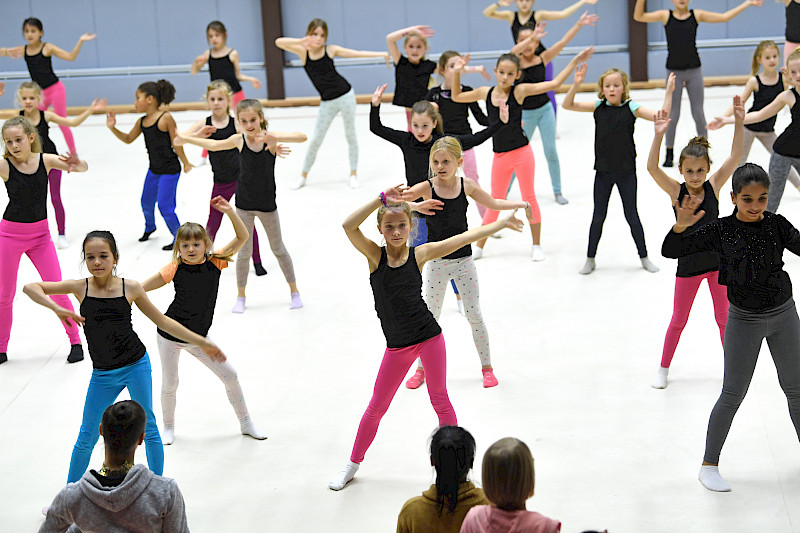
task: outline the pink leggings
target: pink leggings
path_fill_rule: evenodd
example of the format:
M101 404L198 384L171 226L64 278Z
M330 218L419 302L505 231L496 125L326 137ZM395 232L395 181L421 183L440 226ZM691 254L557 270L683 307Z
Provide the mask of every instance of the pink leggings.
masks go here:
M11 222L4 219L0 221L0 353L6 353L9 341L12 322L12 306L16 290L17 276L21 257L23 253L27 255L39 273L43 281L61 281L61 272L55 248L50 236L47 220L30 223ZM72 344L81 344L77 326L68 326L62 323ZM66 309L73 310L72 304L66 295L53 295L52 300Z
M444 337L440 334L432 338L415 345L404 348L387 348L376 379L373 395L361 420L350 459L353 463L361 463L367 450L375 438L380 421L388 409L394 396L414 361L419 357L425 368L427 387L432 405L438 416L440 426L457 425L456 415L450 402L446 388L446 353Z
M47 88L43 89L39 109L43 111L52 106L55 113L62 117L66 117L67 106L66 105L66 92L63 82L59 81ZM73 136L70 128L66 126L59 126L60 129L71 153L77 153L76 150Z
M246 98L243 89L231 95L230 106L230 110L234 117L236 116L236 108L237 104ZM204 159L208 157L208 153L207 149L203 149L201 156Z
M472 179L477 184L479 184L479 177L474 149L465 150L462 155L464 160L463 167L465 177ZM477 208L481 217L484 216L486 209L482 204L476 203Z
M725 287L718 283L718 270L691 277L676 277L674 296L674 308L672 317L666 333L662 355L661 366L667 369L670 365L683 330L687 322L695 296L703 279L706 279L712 299L714 309L715 319L719 327L721 341L724 346L724 337L729 305Z
M60 190L62 174L61 170L53 168L48 172L48 178L51 202L53 206L57 223L58 235L65 235L65 212L61 198Z
M535 194L534 184L535 164L532 148L528 144L509 152L495 153L492 165L491 184L491 196L497 199L506 199L507 193L512 175L516 174L523 200L530 203L532 211L532 219L528 221L533 224L541 223L541 214ZM483 218L483 224L487 225L497 220L499 212L487 208Z

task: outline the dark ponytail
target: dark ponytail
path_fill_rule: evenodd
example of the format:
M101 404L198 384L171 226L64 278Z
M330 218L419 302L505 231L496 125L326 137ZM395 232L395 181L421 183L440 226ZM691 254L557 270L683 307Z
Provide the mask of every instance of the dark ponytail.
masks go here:
M168 81L163 79L156 82L150 81L143 83L138 87L138 91L148 96L152 96L159 105L168 104L174 100L176 91L174 86Z
M458 426L442 426L432 436L430 449L431 461L437 473L435 485L437 494L437 501L439 516L443 512L446 503L449 512L453 512L457 506L459 486L466 481L467 475L473 465L475 453L475 440L469 432Z

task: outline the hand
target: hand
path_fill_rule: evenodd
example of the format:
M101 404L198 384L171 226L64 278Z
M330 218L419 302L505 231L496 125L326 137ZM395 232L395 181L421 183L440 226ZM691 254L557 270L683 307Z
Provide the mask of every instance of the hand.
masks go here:
M107 105L107 98L101 99L94 99L90 107L93 112L99 112L104 111Z
M291 153L291 149L288 145L282 144L277 144L276 147L276 157L283 158L284 158Z
M654 131L656 136L663 136L667 129L670 122L669 113L665 110L661 109L657 111L654 121Z
M379 107L380 105L382 96L388 84L384 84L377 87L371 98L371 102L374 107Z
M260 89L261 87L261 83L258 79L254 78L251 81L252 84L254 89Z
M533 220L532 208L530 205L530 203L526 202L527 206L525 208L525 213L528 220Z
M0 82L0 95L1 97L4 93L5 83L1 81Z
M540 40L548 34L545 30L547 22L543 21L536 24L534 30L532 34L529 38L529 40L534 41L542 41Z
M574 74L574 85L579 85L583 83L585 79L588 66L585 62L579 65Z
M221 196L217 196L211 199L210 204L213 208L222 213L227 214L233 212L233 208L230 203Z
M68 165L68 169L67 172L69 173L76 169L80 165L81 161L78 157L76 153L68 152L59 156L59 160Z
M577 24L581 26L587 26L589 25L594 26L599 19L599 16L596 14L590 14L587 10L578 20Z
M80 326L85 326L85 318L79 314L71 310L63 308L58 308L55 312L59 319L67 326L72 327L73 325Z
M222 363L226 361L226 357L225 355L218 346L211 342L207 342L207 345L203 346L203 350L213 361Z
M387 68L391 70L393 63L392 65L392 60L390 54L386 51L383 55Z
M504 219L505 227L511 229L515 231L521 232L524 226L522 221L516 218L515 215L517 210L515 209L511 214L511 215Z
M763 5L763 0L749 0L748 3L749 6L754 6L759 7Z
M213 133L217 131L217 128L212 125L205 125L195 132L194 136L204 138L210 137Z
M193 62L194 67L199 71L206 62L206 60L203 54L201 54L194 59Z
M304 47L307 50L313 46L313 42L314 38L309 35L307 35L300 39L300 45Z
M417 203L416 210L418 212L425 215L435 215L435 212L443 209L443 202L439 200L431 199Z
M454 62L452 67L452 71L453 73L458 72L462 72L466 66L466 62L463 57L459 57L461 58L456 58Z
M179 135L181 134L177 134L173 139L172 143L174 148L175 147L180 147L185 145L185 142L183 138Z
M106 112L107 122L107 127L110 128L114 128L116 125L116 113L113 111L108 111Z
M98 36L95 32L94 34L89 33L84 33L84 34L80 36L79 41L82 42L89 41L94 39Z
M23 57L24 51L24 47L19 47L8 48L7 51L8 57L16 59L20 59Z
M509 106L506 100L499 104L499 116L500 120L504 123L508 123L509 117ZM515 98L512 93L509 98Z
M716 117L707 124L707 129L713 131L720 129L726 124L724 117Z
M734 118L736 123L742 123L744 119L746 113L745 108L740 96L736 95L733 99L733 112Z
M705 211L701 210L695 213L695 210L701 205L701 200L695 196L687 194L680 203L675 202L676 218L676 226L681 226L685 228L692 226L696 223L705 215Z
M264 150L269 150L270 145L274 145L277 144L277 140L272 134L265 130L261 130L253 136L253 140L257 143L264 143Z
M590 46L579 53L574 59L579 63L588 61L592 56L594 51L594 47Z
M424 38L429 38L433 37L434 33L430 26L424 25L418 25L407 28L405 34L415 32L419 34Z
M666 86L666 93L669 94L673 92L675 88L675 80L676 80L674 72L671 72L669 75Z
M395 204L401 203L405 201L414 200L414 198L407 198L407 192L409 189L409 187L403 184L399 184L388 188L383 192L388 204L390 200Z
M484 78L487 82L491 81L491 77L484 65L480 65L480 73Z
M184 173L188 173L195 167L191 163L187 161L183 166L183 171Z
M510 5L511 1L512 0L498 0L496 3L502 6L507 7Z

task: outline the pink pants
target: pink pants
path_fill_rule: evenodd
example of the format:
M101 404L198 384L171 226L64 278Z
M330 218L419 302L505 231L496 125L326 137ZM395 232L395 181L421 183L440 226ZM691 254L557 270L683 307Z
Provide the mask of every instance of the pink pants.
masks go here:
M206 232L213 242L214 241L222 220L223 214L211 206L208 220L206 226ZM211 194L211 200L217 196L222 196L225 200L229 201L235 193L236 189L236 182L230 183L214 183ZM255 227L253 228L253 248L252 259L254 264L261 264L260 248L259 241Z
M661 366L667 369L670 365L683 330L687 322L695 296L703 279L706 279L712 299L714 309L715 319L719 328L721 341L724 346L724 336L728 315L729 304L725 287L718 283L718 270L691 277L676 277L674 296L674 308L672 317L666 333L662 355Z
M236 108L237 104L246 98L243 89L231 95L230 110L234 117L236 116ZM208 149L203 149L201 156L204 159L208 157Z
M479 177L474 149L465 150L462 155L464 161L463 166L464 173L466 177L472 179L477 184L479 184ZM483 217L487 208L479 203L476 203L477 208L481 217Z
M66 105L66 95L65 88L62 82L58 82L43 90L39 108L42 112L52 106L55 113L62 117L66 117L67 106ZM70 128L66 126L59 126L60 129L71 153L77 153L76 150L73 136Z
M440 426L457 425L456 415L450 402L446 388L446 353L444 337L440 334L421 343L405 348L387 348L376 379L373 395L361 420L350 459L353 463L361 463L367 450L375 438L380 421L388 409L395 394L411 366L418 357L422 360L425 370L427 386L431 402L438 416Z
M61 170L53 168L49 171L48 176L49 187L51 202L53 206L57 223L58 235L65 235L65 212L61 198L60 190L62 174Z
M505 199L507 194L512 174L516 174L523 201L529 202L532 210L532 219L528 221L533 224L541 223L541 214L535 194L534 184L535 164L533 153L529 144L509 152L495 153L492 164L491 185L491 196L497 199ZM487 225L497 220L499 212L487 208L483 218L483 224Z
M31 223L12 222L2 219L0 223L0 353L7 352L12 322L12 306L16 290L17 276L21 257L23 253L27 255L39 273L43 281L61 281L61 272L55 248L50 236L47 220ZM62 323L72 344L81 344L77 326L67 326ZM72 304L66 295L53 295L52 300L66 309L73 310Z

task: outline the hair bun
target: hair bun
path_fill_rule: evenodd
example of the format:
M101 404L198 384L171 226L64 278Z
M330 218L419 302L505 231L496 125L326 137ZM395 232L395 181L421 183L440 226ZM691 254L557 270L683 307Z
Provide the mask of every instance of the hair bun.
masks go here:
M698 145L702 146L707 149L710 149L710 144L708 140L705 136L696 136L690 140L688 144L691 145Z

